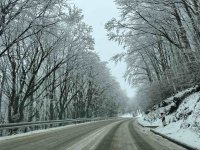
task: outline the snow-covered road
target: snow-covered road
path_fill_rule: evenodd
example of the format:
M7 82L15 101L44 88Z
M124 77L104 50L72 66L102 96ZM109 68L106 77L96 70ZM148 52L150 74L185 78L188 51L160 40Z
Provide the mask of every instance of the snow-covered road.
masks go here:
M168 141L152 133L147 129L140 126L132 119L123 119L119 120L111 120L92 123L75 126L72 126L56 130L53 130L49 132L45 132L27 135L9 139L3 140L0 141L0 150L83 150L116 150L174 150L184 150L184 148L180 147L175 144Z

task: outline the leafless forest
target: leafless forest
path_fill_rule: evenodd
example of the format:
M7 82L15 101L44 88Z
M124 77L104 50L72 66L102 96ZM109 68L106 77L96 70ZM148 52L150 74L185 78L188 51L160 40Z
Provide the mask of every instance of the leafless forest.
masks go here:
M106 66L106 62L102 62L94 50L94 40L91 34L92 28L83 22L83 15L80 9L67 0L1 0L0 3L0 105L0 123L10 123L40 121L72 118L116 116L122 110L125 104L126 96L122 91L117 81L111 75L108 68Z
M113 60L118 61L124 60L128 65L125 77L128 82L134 86L138 85L139 89L136 98L140 106L145 109L162 100L182 90L199 84L200 80L200 1L198 0L115 0L120 12L120 18L114 18L105 25L108 32L109 39L115 41L124 46L126 50L124 53L118 54L113 57Z

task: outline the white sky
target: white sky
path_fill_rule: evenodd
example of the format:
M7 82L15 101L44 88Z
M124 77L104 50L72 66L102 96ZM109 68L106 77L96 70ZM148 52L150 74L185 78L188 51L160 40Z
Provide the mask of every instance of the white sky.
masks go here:
M126 64L124 63L118 63L117 65L113 62L109 61L112 56L123 51L123 48L117 45L119 44L116 43L108 40L108 39L106 35L107 33L105 29L104 28L105 23L107 22L114 17L117 17L119 14L115 4L112 0L74 0L71 2L74 2L76 6L77 6L83 10L84 20L87 24L92 26L93 28L93 36L95 39L95 49L96 51L99 55L102 61L106 61L108 62L108 66L111 70L112 75L116 77L117 80L120 84L123 90L125 90L127 94L129 97L133 97L135 93L135 89L131 88L124 80L123 75L126 69Z

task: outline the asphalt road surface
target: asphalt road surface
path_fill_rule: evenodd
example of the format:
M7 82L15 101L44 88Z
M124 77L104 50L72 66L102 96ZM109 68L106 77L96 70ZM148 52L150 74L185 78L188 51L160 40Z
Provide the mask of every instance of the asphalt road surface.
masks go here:
M37 133L32 134L8 139L3 139L5 140L0 139L0 150L183 150L185 149L173 143L154 134L147 129L140 126L132 119L122 119L118 120L112 120L96 122L70 126L59 128L55 130L51 130L47 132Z

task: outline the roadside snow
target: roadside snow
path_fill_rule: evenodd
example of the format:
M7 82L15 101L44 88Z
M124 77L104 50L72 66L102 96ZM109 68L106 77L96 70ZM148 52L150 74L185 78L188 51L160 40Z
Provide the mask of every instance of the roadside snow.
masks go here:
M139 117L137 120L141 125L146 126L162 126L162 123L160 119L157 119L153 121L148 121L144 119L146 118L143 117Z
M127 118L132 118L134 116L130 113L126 113L126 114L121 115L118 117Z
M154 108L156 107L156 109L152 109L147 115L142 115L144 116L137 119L139 123L145 126L160 126L154 130L156 130L156 131L166 135L174 139L200 149L200 92L195 92L197 93L192 94L183 100L180 105L176 111L170 114L170 109L175 105L173 101L174 97L178 98L184 94L184 93L192 90L192 88L191 88L181 92L180 92L173 97L167 99L163 101L167 103L168 104L163 107L159 107L159 105L155 105ZM159 119L160 115L160 112L165 112L166 114L166 118L167 126L163 127L162 124L161 120Z
M166 126L165 128L161 127L157 128L156 131L166 135L174 139L182 142L197 148L200 149L200 135L199 135L193 131L188 128L186 129L180 129L181 123L182 122L175 122L177 123L172 123Z

